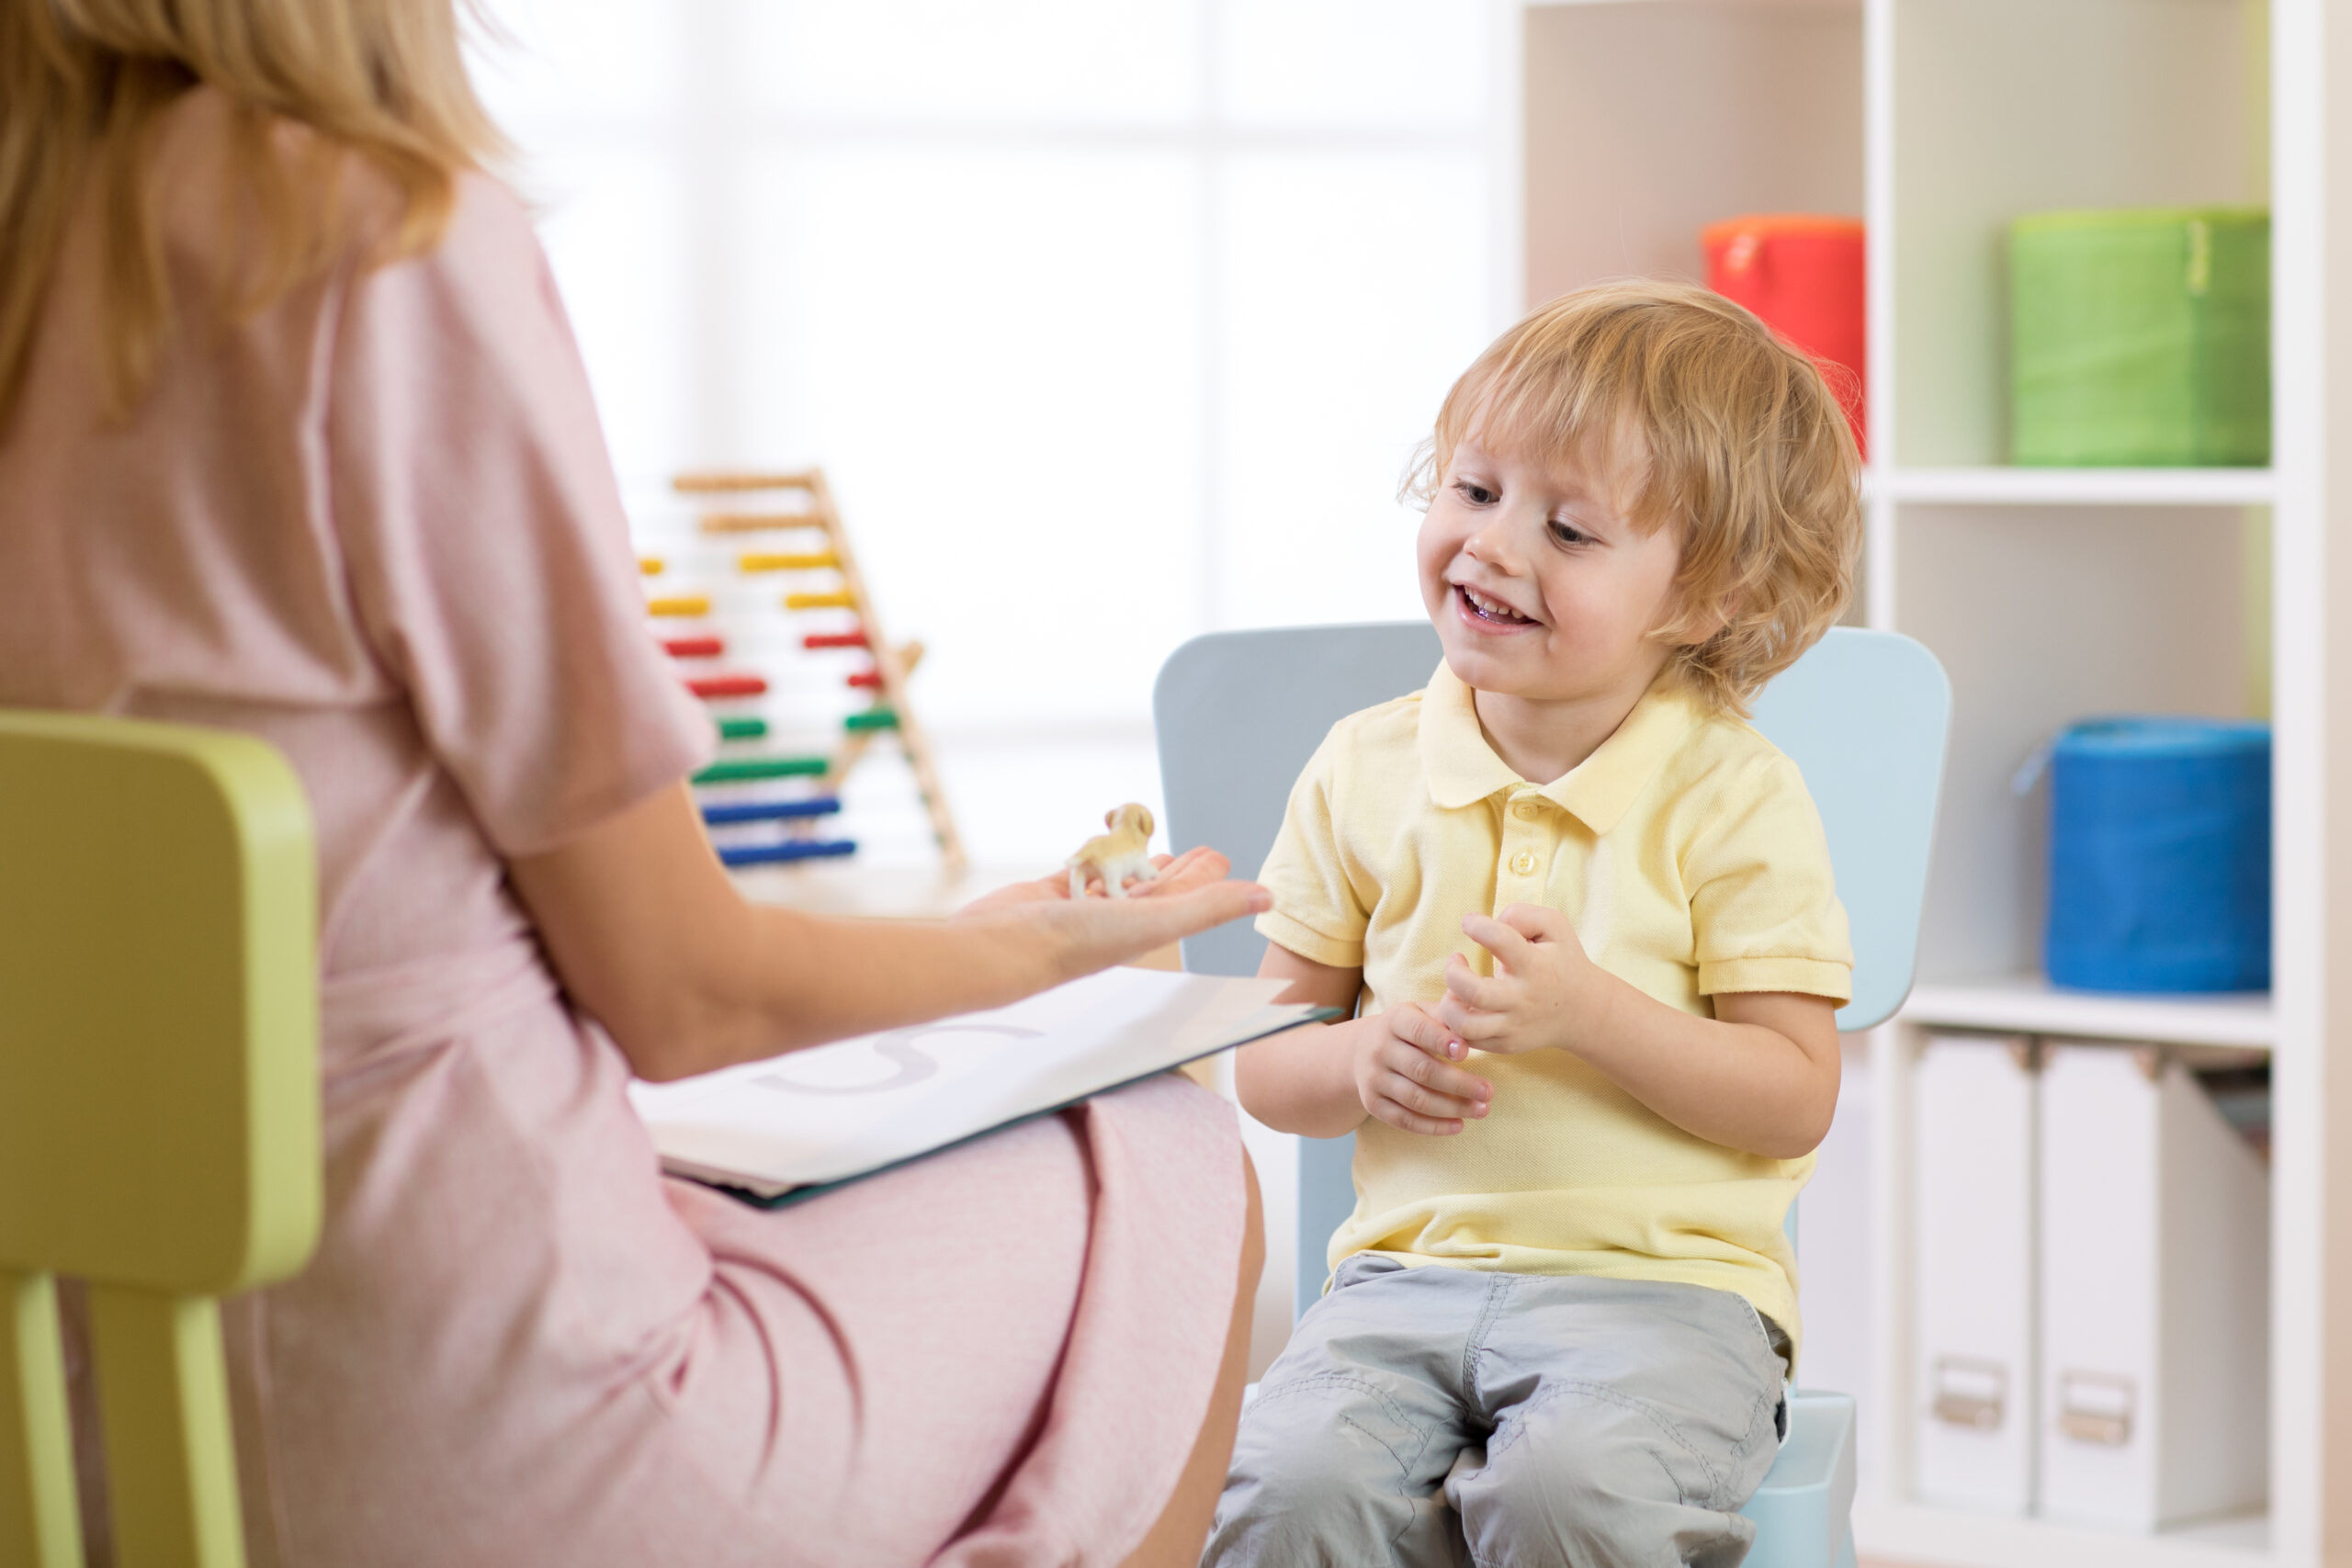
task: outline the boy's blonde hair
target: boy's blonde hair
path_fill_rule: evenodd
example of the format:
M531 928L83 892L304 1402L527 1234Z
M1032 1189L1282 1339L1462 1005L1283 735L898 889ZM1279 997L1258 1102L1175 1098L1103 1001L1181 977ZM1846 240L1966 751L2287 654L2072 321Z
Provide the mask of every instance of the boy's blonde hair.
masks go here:
M1406 493L1427 505L1465 436L1507 446L1531 460L1570 458L1594 463L1630 482L1633 524L1647 532L1673 523L1682 539L1674 616L1657 635L1675 645L1676 672L1712 709L1743 716L1753 694L1820 637L1847 604L1860 542L1858 452L1844 412L1815 365L1740 306L1697 286L1636 279L1586 288L1543 305L1492 344L1448 392L1431 437L1406 482Z
M0 430L23 383L48 282L85 180L96 180L103 221L103 354L115 412L127 414L144 391L170 307L145 166L158 116L198 83L219 88L237 112L242 170L257 222L251 266L226 304L238 312L255 311L315 273L332 257L345 211L336 189L345 153L358 153L390 180L401 201L401 220L379 261L431 248L453 208L455 177L503 146L464 72L454 0L0 0ZM317 134L288 141L276 134L289 123Z

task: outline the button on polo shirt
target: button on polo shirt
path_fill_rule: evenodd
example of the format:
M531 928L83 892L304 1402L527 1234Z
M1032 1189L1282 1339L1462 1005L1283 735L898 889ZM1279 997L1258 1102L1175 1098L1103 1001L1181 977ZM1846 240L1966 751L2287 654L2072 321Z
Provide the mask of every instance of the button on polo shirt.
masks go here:
M1260 878L1275 896L1258 930L1301 957L1363 973L1364 1011L1442 998L1445 959L1455 951L1489 974L1490 957L1459 931L1464 915L1541 903L1566 914L1593 961L1666 1004L1704 1015L1725 991L1794 991L1842 1001L1850 995L1851 953L1817 815L1795 766L1743 722L1712 714L1664 678L1582 765L1544 785L1520 779L1486 742L1469 690L1442 664L1424 692L1351 716L1334 727L1294 788L1281 833ZM1672 1280L1737 1291L1798 1339L1792 1262L1781 1224L1814 1159L1771 1160L1709 1143L1667 1122L1565 1050L1473 1056L1496 1089L1490 1116L1447 1138L1410 1134L1369 1119L1357 1130L1355 1213L1330 1241L1330 1264L1367 1249L1419 1265Z

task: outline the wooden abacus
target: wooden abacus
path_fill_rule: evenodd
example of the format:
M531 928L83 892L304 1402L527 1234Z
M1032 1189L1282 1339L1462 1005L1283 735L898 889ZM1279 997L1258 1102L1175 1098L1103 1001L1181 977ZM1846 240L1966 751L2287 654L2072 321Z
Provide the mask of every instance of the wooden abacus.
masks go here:
M794 493L807 497L806 509L713 510L698 519L701 533L720 537L813 531L821 536L821 547L748 549L737 557L736 569L744 574L831 572L839 586L782 594L778 605L788 613L847 610L855 617L851 629L807 632L799 640L808 649L864 649L871 665L846 677L849 688L872 694L868 706L845 716L840 740L824 758L755 756L722 759L696 775L696 784L723 784L771 778L808 777L817 780L818 794L790 801L707 804L704 818L715 826L758 820L800 821L838 811L840 785L881 734L895 734L908 761L946 868L960 873L967 861L925 732L914 716L907 679L923 654L921 643L892 645L886 637L822 469L797 473L697 473L678 476L673 485L683 495L752 498ZM848 853L855 847L847 841L789 838L778 843L721 852L730 865ZM764 677L721 673L687 679L689 689L708 699L751 696L766 691ZM699 618L711 613L708 594L654 595L648 607L653 615ZM697 634L664 640L673 657L706 660L725 654L723 639ZM747 740L765 737L765 722L756 718L719 719L722 738ZM659 560L647 561L649 575L661 572Z

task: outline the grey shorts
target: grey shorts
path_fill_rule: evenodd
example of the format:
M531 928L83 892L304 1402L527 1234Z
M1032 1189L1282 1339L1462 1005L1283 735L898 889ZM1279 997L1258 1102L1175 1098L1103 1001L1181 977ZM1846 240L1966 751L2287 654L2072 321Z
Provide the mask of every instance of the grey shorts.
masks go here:
M1747 1555L1754 1527L1737 1513L1770 1467L1781 1431L1784 1360L1766 1323L1739 1294L1690 1285L1474 1271L1358 1255L1342 1264L1329 1293L1306 1313L1245 1414L1203 1568L1664 1568L1672 1563L1733 1568Z

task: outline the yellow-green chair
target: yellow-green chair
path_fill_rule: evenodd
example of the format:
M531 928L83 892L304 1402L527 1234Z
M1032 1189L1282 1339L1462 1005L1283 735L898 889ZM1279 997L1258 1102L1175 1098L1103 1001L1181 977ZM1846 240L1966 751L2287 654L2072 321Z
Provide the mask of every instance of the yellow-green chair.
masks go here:
M275 750L250 738L163 724L0 710L0 1564L77 1568L83 1562L55 1286L59 1273L86 1279L118 1563L233 1568L244 1560L216 1298L289 1276L314 1247L321 1207L313 850L310 811L296 775Z

